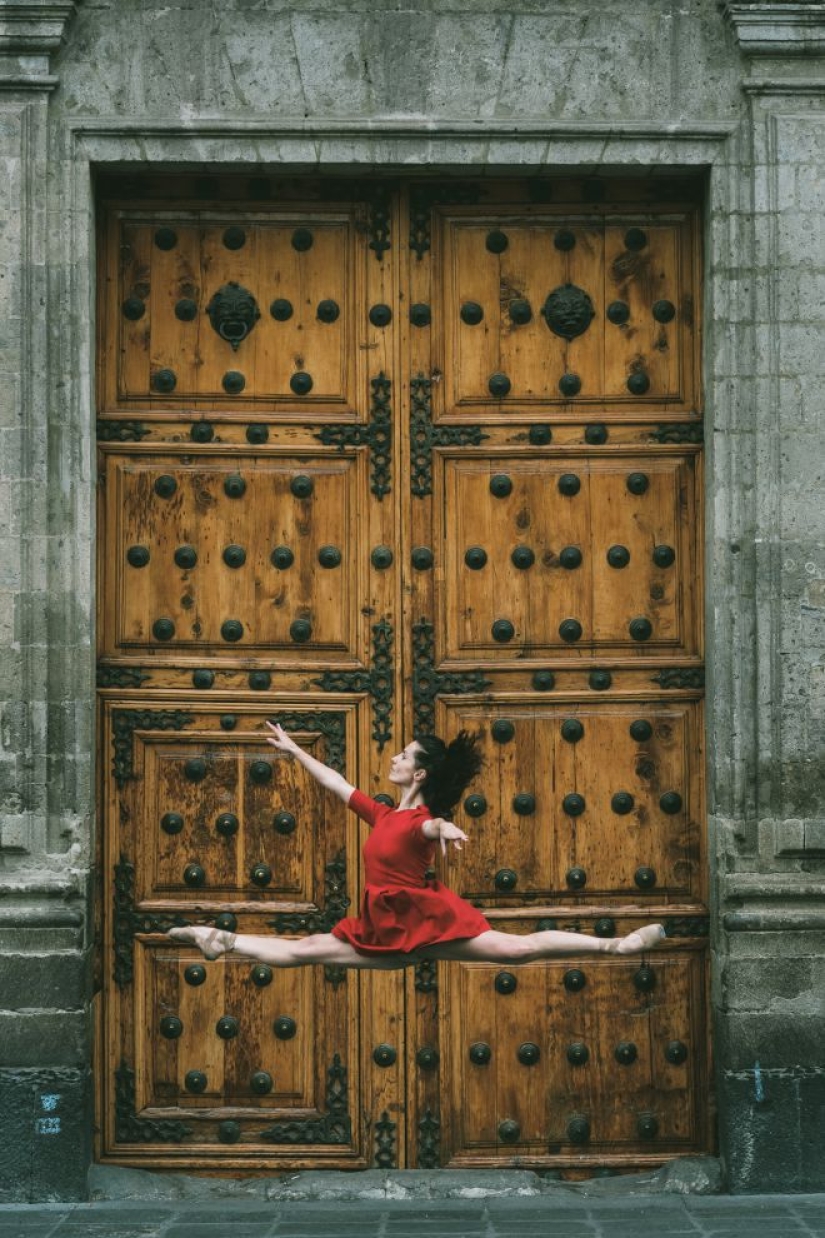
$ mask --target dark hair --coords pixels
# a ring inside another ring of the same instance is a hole
[[[465,789],[483,766],[484,758],[478,748],[481,732],[471,734],[462,729],[449,744],[434,736],[416,736],[416,742],[419,747],[415,754],[415,766],[427,772],[427,777],[422,784],[421,791],[425,804],[435,816],[450,816]]]

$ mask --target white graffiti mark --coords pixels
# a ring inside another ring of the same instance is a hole
[[[61,1121],[60,1117],[45,1117],[36,1120],[35,1125],[36,1132],[41,1135],[56,1135],[61,1133]]]
[[[42,1109],[47,1112],[51,1112],[57,1109],[59,1103],[61,1098],[59,1094],[44,1094],[40,1097]]]

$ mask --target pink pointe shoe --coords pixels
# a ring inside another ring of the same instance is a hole
[[[236,934],[207,926],[180,926],[168,931],[167,936],[176,942],[196,946],[208,960],[214,960],[233,949]]]
[[[657,923],[642,927],[610,943],[612,949],[608,952],[622,955],[640,953],[658,945],[666,939],[666,930],[662,924]]]

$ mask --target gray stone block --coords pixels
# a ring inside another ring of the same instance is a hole
[[[0,1070],[0,1111],[3,1115],[4,1154],[0,1160],[0,1203],[35,1202],[42,1203],[86,1199],[86,1174],[91,1155],[90,1143],[92,1089],[88,1070],[40,1070]]]
[[[89,1061],[89,1016],[86,1010],[75,1008],[67,1010],[38,1010],[14,1011],[0,1010],[0,1067],[55,1067],[71,1066],[81,1070]]]

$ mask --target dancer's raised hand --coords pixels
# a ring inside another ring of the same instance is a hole
[[[288,753],[294,754],[300,750],[299,746],[285,730],[278,724],[266,720],[265,724],[270,732],[266,737],[267,742],[279,750]]]

